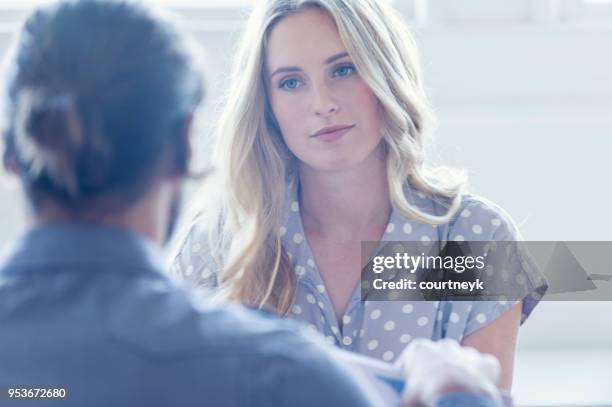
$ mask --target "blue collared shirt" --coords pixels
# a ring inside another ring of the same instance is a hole
[[[190,406],[303,406],[324,405],[347,406],[372,406],[378,404],[348,372],[327,354],[325,345],[307,337],[296,323],[264,317],[238,306],[219,306],[198,302],[176,287],[160,266],[162,262],[155,246],[136,235],[123,230],[82,224],[56,224],[37,227],[26,234],[1,257],[0,264],[0,390],[0,404],[6,403],[7,387],[67,389],[67,398],[56,405],[93,406]],[[38,401],[44,405],[55,405],[51,400]]]

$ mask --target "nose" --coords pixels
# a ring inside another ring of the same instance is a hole
[[[339,108],[338,104],[329,88],[327,84],[322,84],[313,88],[312,105],[312,109],[313,113],[317,116],[325,117],[333,114],[337,112]]]

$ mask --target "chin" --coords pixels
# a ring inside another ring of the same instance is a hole
[[[339,149],[335,151],[330,151],[330,154],[319,154],[312,157],[306,164],[313,169],[319,171],[331,171],[336,172],[356,169],[360,167],[365,168],[371,168],[376,165],[378,165],[373,163],[381,158],[375,154],[376,150],[359,150],[355,151],[355,149],[340,151]]]
[[[334,157],[328,160],[319,160],[306,164],[311,168],[316,171],[325,172],[341,172],[350,170],[358,167],[362,160],[355,160],[354,158],[344,157]]]

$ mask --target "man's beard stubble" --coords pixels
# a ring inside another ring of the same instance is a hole
[[[182,189],[178,189],[173,198],[170,205],[168,219],[166,227],[166,233],[164,239],[164,245],[168,243],[171,239],[176,228],[178,220],[180,216],[182,205],[183,198],[183,194]]]

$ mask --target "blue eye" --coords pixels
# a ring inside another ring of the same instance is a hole
[[[290,90],[298,88],[300,85],[300,81],[296,79],[287,79],[281,82],[279,87],[282,89],[288,89]]]
[[[341,66],[337,68],[334,72],[334,76],[345,77],[343,76],[348,76],[352,74],[356,71],[354,66],[350,65],[344,65],[346,66]]]

